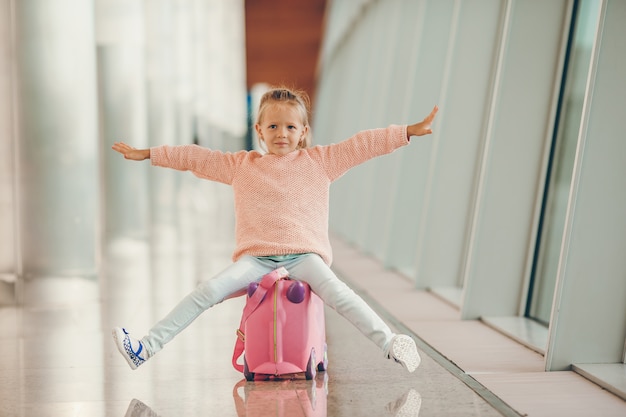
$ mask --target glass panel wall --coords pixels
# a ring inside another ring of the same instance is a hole
[[[592,50],[597,30],[597,25],[601,4],[601,0],[580,0],[574,10],[574,16],[568,55],[565,65],[565,75],[562,89],[549,166],[536,252],[530,284],[529,295],[526,311],[526,316],[545,324],[550,320],[557,271],[574,164],[587,82],[591,64]]]

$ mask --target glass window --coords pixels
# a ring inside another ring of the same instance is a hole
[[[565,60],[564,75],[551,152],[536,251],[530,285],[526,316],[545,324],[549,323],[552,305],[566,212],[583,106],[592,50],[597,30],[597,24],[602,0],[580,0],[575,3],[567,55]]]

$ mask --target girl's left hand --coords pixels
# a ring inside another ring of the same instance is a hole
[[[435,105],[433,109],[429,115],[425,118],[421,122],[407,126],[407,135],[410,139],[411,136],[420,136],[430,134],[432,133],[431,125],[438,111],[438,106]]]
[[[127,159],[131,160],[140,161],[150,158],[150,149],[137,149],[133,147],[122,142],[116,142],[112,147],[112,149],[121,154]]]

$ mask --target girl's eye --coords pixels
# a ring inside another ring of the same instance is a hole
[[[276,125],[269,125],[268,128],[272,129],[276,128]]]

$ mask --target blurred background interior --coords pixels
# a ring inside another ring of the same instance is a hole
[[[414,333],[422,350],[502,415],[626,415],[626,24],[626,2],[619,0],[22,0],[0,0],[0,415],[122,415],[133,395],[121,360],[114,356],[108,328],[128,324],[143,330],[201,280],[206,279],[229,263],[234,221],[229,188],[181,174],[126,161],[109,149],[119,139],[137,147],[194,143],[226,151],[256,148],[252,127],[257,100],[268,86],[280,84],[306,91],[312,97],[312,131],[314,144],[336,143],[359,130],[420,121],[436,103],[440,108],[432,136],[413,139],[410,147],[356,168],[332,185],[330,229],[336,249],[335,269],[399,328]],[[385,415],[394,411],[355,410],[329,390],[328,415]],[[76,386],[51,392],[47,385],[84,377],[84,387],[99,379],[99,394],[85,395]],[[428,387],[421,387],[422,415],[457,415],[442,411]],[[153,415],[177,415],[152,391],[143,397],[157,404]],[[82,377],[71,373],[83,366],[99,369]],[[184,415],[211,414],[205,403]],[[224,323],[227,351],[234,335]],[[236,327],[240,305],[235,304],[230,317]],[[142,385],[154,382],[155,375],[144,374]],[[122,385],[117,396],[105,387]],[[230,362],[227,354],[212,361]]]

